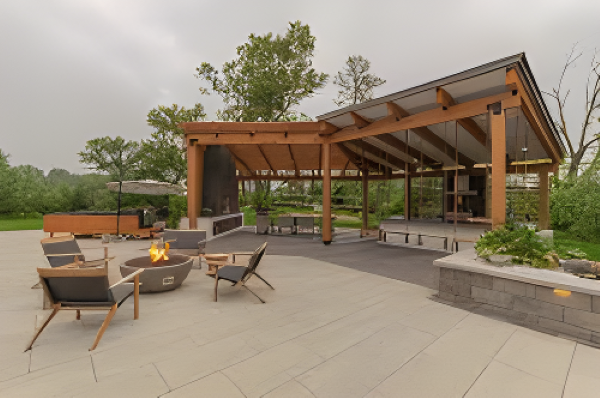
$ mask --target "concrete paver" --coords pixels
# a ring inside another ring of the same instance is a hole
[[[35,328],[49,313],[42,310],[42,290],[30,288],[37,280],[35,268],[46,264],[38,240],[44,236],[40,231],[0,232],[0,252],[7,253],[0,261],[0,396],[36,397],[57,396],[210,397],[399,397],[561,397],[595,397],[599,386],[600,350],[568,340],[525,329],[476,308],[451,306],[435,299],[435,290],[401,280],[428,276],[409,267],[409,278],[403,278],[403,263],[426,258],[405,248],[384,247],[368,242],[332,245],[328,248],[314,241],[280,237],[273,238],[259,271],[277,290],[271,290],[258,279],[251,280],[248,285],[268,303],[262,305],[247,291],[223,284],[219,288],[219,303],[212,302],[213,279],[204,276],[205,269],[194,268],[180,289],[168,293],[142,295],[140,320],[133,321],[133,305],[130,299],[118,311],[95,352],[87,352],[105,315],[84,311],[79,322],[72,311],[65,311],[53,320],[29,352],[22,353]],[[110,254],[117,256],[108,270],[111,283],[121,278],[117,266],[125,260],[146,254],[147,240],[110,244]],[[247,250],[262,237],[241,234],[224,240],[209,243],[215,251]],[[369,258],[387,260],[387,270],[397,277],[392,279],[371,272],[364,263],[365,249]],[[81,247],[101,247],[98,240],[82,240]],[[333,264],[355,256],[354,264],[346,267]]]

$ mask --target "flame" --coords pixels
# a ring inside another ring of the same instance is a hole
[[[151,260],[153,263],[162,260],[168,260],[169,258],[167,255],[169,251],[169,243],[164,243],[164,248],[161,249],[160,250],[154,242],[149,250]]]

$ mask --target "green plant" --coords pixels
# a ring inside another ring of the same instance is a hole
[[[187,196],[169,195],[169,216],[167,222],[168,227],[174,229],[178,229],[181,218],[187,214]]]
[[[556,266],[556,255],[553,251],[553,247],[547,239],[539,237],[534,231],[526,227],[513,224],[506,224],[500,228],[487,233],[475,244],[475,248],[478,255],[486,259],[493,255],[509,255],[513,256],[513,263],[520,264],[526,264],[538,268],[551,268]]]

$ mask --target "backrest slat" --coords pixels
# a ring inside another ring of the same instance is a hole
[[[266,250],[267,244],[267,242],[264,242],[253,254],[249,261],[247,268],[248,268],[248,272],[246,273],[242,279],[245,281],[246,280],[254,273],[262,258]]]

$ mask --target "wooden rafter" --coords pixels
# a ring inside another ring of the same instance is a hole
[[[324,121],[318,121],[320,129],[319,134],[324,135],[329,135],[334,133],[340,130],[339,128],[332,124],[328,122]]]
[[[298,176],[300,175],[300,171],[298,167],[291,148],[291,145],[288,144],[287,147],[291,158],[294,165],[295,175]]]
[[[354,122],[354,126],[355,126],[360,129],[365,127],[371,124],[372,122],[363,117],[356,113],[351,111],[352,112],[349,112]]]
[[[419,160],[423,157],[423,162],[427,164],[433,164],[438,163],[438,161],[424,154],[417,149],[409,145],[403,141],[390,134],[386,134],[382,135],[373,137],[401,151],[406,153],[413,158]]]
[[[361,170],[363,165],[360,155],[352,151],[346,147],[341,143],[336,144],[338,147],[348,159],[351,162],[357,167],[357,169]],[[368,169],[373,170],[378,170],[379,164],[372,162],[368,159],[364,159],[364,162]]]
[[[234,152],[230,146],[227,146],[228,149],[235,161],[242,165],[251,175],[254,171]]]
[[[561,155],[558,143],[549,131],[543,127],[546,124],[542,122],[543,118],[538,116],[533,102],[523,86],[517,74],[516,70],[512,69],[506,73],[506,83],[516,85],[519,95],[521,98],[521,107],[525,116],[547,154],[558,164],[561,160]]]
[[[272,165],[266,155],[264,151],[261,147],[262,146],[258,145],[257,146],[265,161],[269,167],[271,171],[275,173],[276,171],[276,170]]]
[[[397,158],[409,163],[414,163],[417,159],[409,155],[395,146],[388,144],[385,140],[380,139],[381,136],[377,136],[373,137],[366,137],[362,140],[367,143],[379,149],[396,157]]]
[[[330,136],[331,142],[339,142],[371,136],[389,133],[409,129],[413,130],[417,128],[455,120],[462,118],[471,117],[487,113],[487,105],[502,101],[511,97],[516,89],[515,85],[509,85],[505,92],[459,104],[445,111],[441,107],[421,112],[404,117],[399,117],[389,116],[372,123],[368,126],[359,130],[344,128]]]
[[[357,141],[350,142],[345,142],[341,144],[356,154],[361,154],[365,158],[386,167],[388,167],[394,170],[403,170],[404,166],[404,162],[397,159],[390,159],[386,160],[382,155],[378,149],[367,144],[363,142]]]
[[[487,143],[487,135],[472,118],[462,118],[457,120],[457,123],[460,125],[469,133],[480,143],[485,147]],[[439,87],[437,89],[437,103],[441,105],[444,110],[447,110],[451,107],[457,105],[457,104],[453,97],[446,91],[443,88]]]
[[[432,145],[438,150],[444,153],[448,154],[448,152],[452,154],[456,152],[456,148],[449,144],[430,130],[428,127],[418,127],[410,129],[422,139]],[[400,118],[400,122],[411,116],[407,111],[395,103],[388,103],[388,111],[391,111],[395,115]],[[474,160],[459,152],[458,153],[458,160],[459,164],[466,165],[470,167],[477,162]]]

